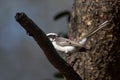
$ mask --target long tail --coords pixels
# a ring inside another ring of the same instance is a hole
[[[85,37],[88,38],[97,32],[101,29],[107,26],[110,22],[111,21],[106,21],[104,22],[100,25],[99,24],[98,28],[94,30],[89,33],[87,33],[89,34],[84,37],[85,39]]]
[[[84,45],[89,37],[96,33],[97,32],[101,29],[107,26],[111,21],[107,21],[103,22],[101,25],[99,25],[97,29],[93,30],[90,32],[85,36],[81,39],[79,43],[82,45]]]

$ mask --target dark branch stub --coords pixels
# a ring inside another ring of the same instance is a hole
[[[16,21],[26,30],[29,35],[33,37],[38,44],[42,49],[44,52],[44,53],[52,65],[56,68],[64,75],[67,80],[82,80],[80,77],[69,64],[64,61],[57,53],[53,46],[49,40],[46,36],[46,34],[34,23],[31,19],[27,17],[25,13],[17,13],[15,17]]]

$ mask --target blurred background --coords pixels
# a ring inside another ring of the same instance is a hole
[[[67,17],[64,17],[58,20],[57,21],[53,20],[54,16],[60,12],[65,10],[69,10],[69,12],[72,8],[73,2],[73,0],[0,0],[0,80],[58,80],[53,76],[57,71],[49,62],[45,56],[42,51],[32,37],[28,36],[23,28],[16,22],[14,17],[17,12],[24,12],[46,33],[53,32],[57,32],[55,33],[62,32],[67,32],[68,26]]]

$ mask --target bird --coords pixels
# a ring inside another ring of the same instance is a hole
[[[62,52],[67,53],[71,53],[77,50],[77,48],[83,47],[78,43],[69,39],[63,37],[59,37],[56,33],[48,33],[47,36],[49,38],[53,45],[55,49],[59,52],[59,51]]]
[[[110,21],[106,21],[104,22],[100,25],[99,24],[98,28],[90,32],[82,38],[79,42],[73,41],[69,39],[62,37],[58,36],[58,34],[56,33],[50,33],[46,34],[49,39],[52,43],[55,49],[59,52],[68,53],[66,54],[76,52],[81,50],[85,51],[86,49],[84,45],[87,41],[89,37],[96,33],[97,32],[101,29],[108,25]]]

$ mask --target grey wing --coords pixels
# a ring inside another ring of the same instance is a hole
[[[72,41],[68,39],[60,37],[58,37],[57,39],[56,37],[57,44],[61,45],[62,46],[71,46],[80,47],[82,46],[78,43],[74,41]]]

